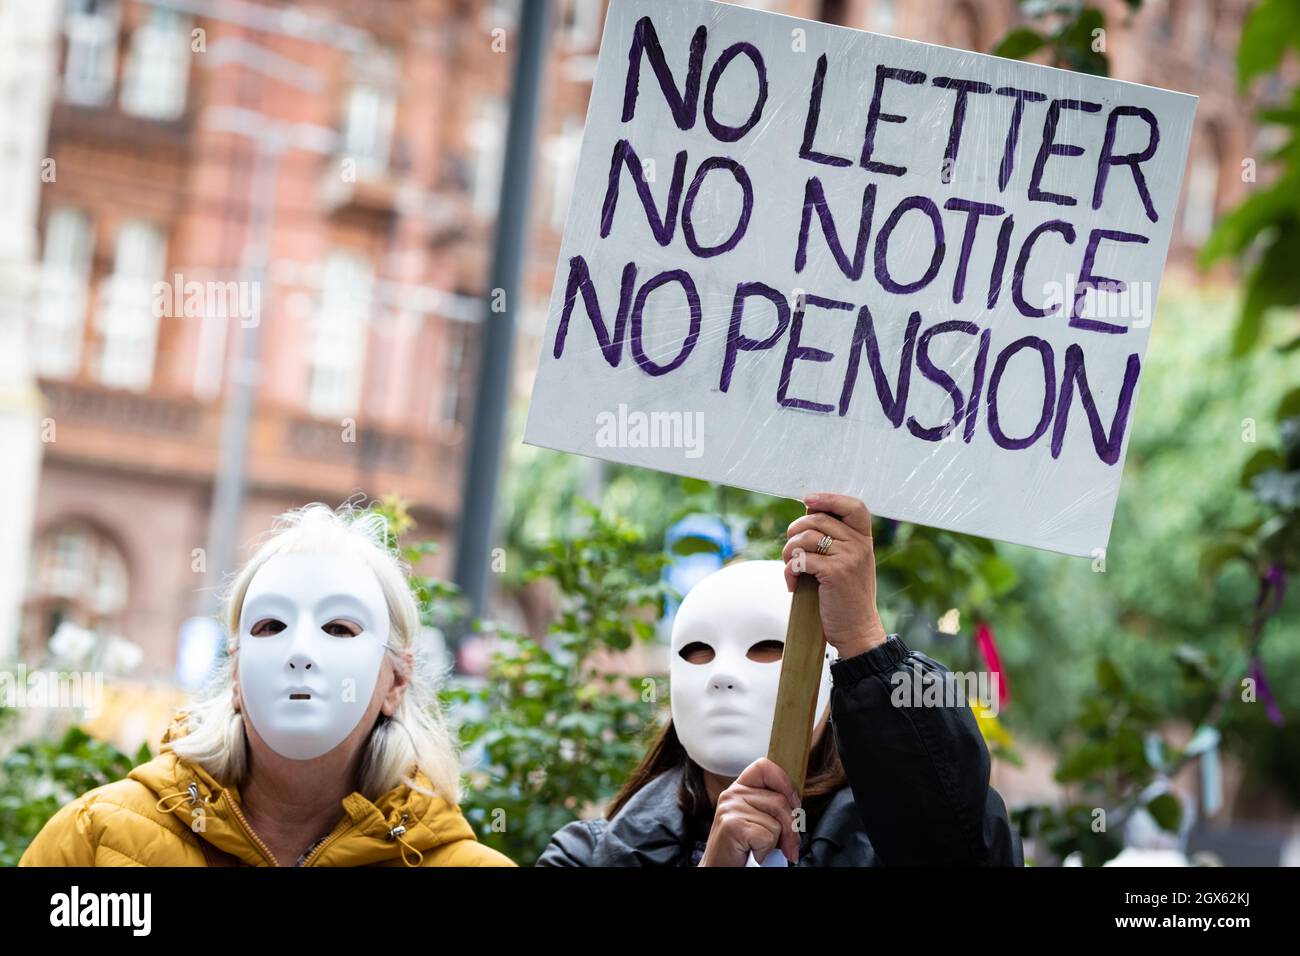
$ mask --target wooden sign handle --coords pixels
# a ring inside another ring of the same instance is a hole
[[[775,711],[767,757],[787,772],[799,794],[803,795],[817,700],[821,682],[826,647],[820,617],[818,580],[807,573],[800,575],[793,597],[782,660]]]

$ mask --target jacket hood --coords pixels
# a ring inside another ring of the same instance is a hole
[[[402,783],[373,801],[355,791],[343,799],[339,824],[306,855],[306,863],[325,866],[360,866],[404,860],[408,865],[418,865],[421,857],[443,845],[476,837],[457,806],[432,793],[433,787],[426,776],[417,770],[411,778],[419,788]],[[202,768],[176,755],[170,744],[185,733],[184,714],[176,717],[162,740],[161,752],[153,759],[133,769],[128,776],[150,790],[157,797],[157,812],[170,814],[207,843],[249,865],[270,865],[271,855],[249,824],[242,810],[238,788],[218,781]]]

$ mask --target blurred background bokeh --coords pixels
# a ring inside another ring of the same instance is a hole
[[[460,517],[473,505],[494,514],[486,594],[427,614],[429,645],[480,698],[461,702],[474,720],[533,695],[542,708],[589,706],[558,677],[664,674],[667,660],[650,627],[630,641],[595,639],[574,651],[590,668],[559,671],[552,693],[493,671],[493,654],[551,641],[572,602],[594,599],[556,582],[557,566],[582,542],[614,561],[648,558],[641,583],[684,582],[735,553],[762,553],[779,539],[784,508],[737,492],[523,447],[518,442],[570,197],[600,194],[574,179],[606,0],[553,0],[545,30],[518,289],[507,304],[493,303],[493,247],[518,50],[521,0],[314,0],[0,0],[0,496],[0,660],[103,672],[105,705],[92,721],[18,713],[4,726],[0,757],[25,746],[26,769],[75,722],[92,734],[68,746],[83,756],[97,738],[129,753],[156,741],[169,715],[202,680],[222,638],[212,616],[220,583],[279,512],[311,502],[386,501],[411,545],[422,576],[453,579]],[[1260,122],[1257,107],[1286,106],[1297,76],[1294,50],[1238,82],[1248,0],[1110,0],[1089,4],[992,0],[753,0],[743,5],[981,52],[1000,52],[1199,95],[1200,104],[1110,551],[1102,565],[913,529],[885,528],[881,598],[895,628],[951,666],[997,667],[1012,693],[985,731],[996,751],[995,782],[1012,807],[1058,807],[1057,841],[1041,860],[1084,857],[1065,809],[1138,794],[1166,837],[1125,833],[1120,844],[1228,862],[1300,863],[1300,669],[1296,597],[1267,521],[1295,513],[1296,499],[1260,498],[1241,469],[1287,459],[1286,402],[1298,384],[1295,310],[1243,334],[1243,277],[1253,269],[1249,235],[1213,264],[1196,262],[1220,219],[1295,167],[1270,168],[1296,120]],[[508,395],[502,479],[496,494],[465,490],[485,324],[507,309],[514,324],[513,364],[497,372]],[[599,804],[621,763],[563,794],[538,831]],[[483,786],[500,779],[488,740],[469,734]],[[1264,689],[1256,707],[1219,701],[1241,676]],[[652,713],[639,716],[617,759],[633,760]],[[594,739],[627,724],[624,710],[581,732]],[[0,792],[0,831],[26,803]],[[536,803],[528,782],[511,785],[514,800]],[[600,524],[616,519],[635,531],[629,539]],[[501,707],[500,685],[520,691]]]

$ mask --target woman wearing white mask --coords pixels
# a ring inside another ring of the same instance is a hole
[[[64,807],[43,828],[21,859],[21,865],[361,866],[513,865],[503,856],[478,843],[459,809],[459,770],[455,747],[439,713],[434,679],[416,657],[419,613],[400,562],[387,546],[384,519],[377,514],[313,505],[280,517],[272,534],[234,579],[224,608],[231,650],[209,697],[174,722],[158,757],[132,770],[128,778],[91,791]]]
[[[894,693],[900,681],[931,679],[945,669],[884,631],[876,606],[876,579],[870,515],[860,500],[822,493],[805,499],[810,513],[791,523],[782,562],[754,561],[730,565],[704,579],[685,596],[674,621],[670,663],[671,720],[607,810],[607,819],[577,821],[559,830],[538,863],[557,866],[743,866],[754,862],[822,866],[911,865],[1022,865],[1022,851],[1000,796],[989,785],[990,758],[973,715],[963,699],[954,706],[907,706],[918,698]],[[785,773],[766,759],[791,596],[800,570],[818,578],[821,619],[828,649],[802,801]]]

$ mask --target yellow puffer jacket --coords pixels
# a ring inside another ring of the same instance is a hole
[[[47,822],[20,860],[20,866],[271,866],[273,856],[252,830],[242,812],[238,789],[224,786],[171,751],[168,732],[158,757],[132,770],[126,779],[94,789],[65,806]],[[337,826],[302,861],[307,866],[513,866],[507,857],[479,843],[458,807],[402,784],[373,802],[355,791],[342,801],[343,814]],[[429,790],[428,779],[417,773],[415,780]]]

